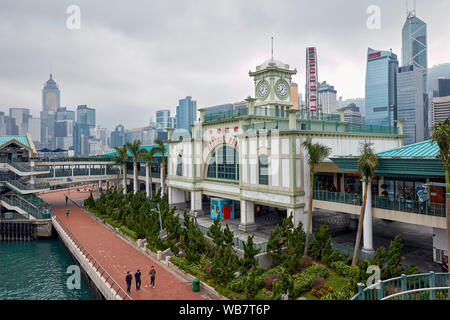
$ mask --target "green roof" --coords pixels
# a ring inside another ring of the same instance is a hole
[[[425,140],[427,141],[420,142],[413,144],[394,149],[377,153],[375,154],[382,158],[403,158],[407,159],[412,158],[422,158],[435,159],[440,153],[439,148],[436,142],[429,140]]]
[[[20,143],[30,148],[31,148],[30,144],[28,140],[27,136],[18,136],[10,135],[6,135],[4,136],[0,136],[0,145],[2,145],[6,144],[12,140],[16,140]]]
[[[145,150],[149,151],[154,148],[158,147],[158,145],[143,145],[142,144],[141,149],[145,149]],[[117,154],[118,153],[114,151],[114,152],[107,153],[102,156],[113,156]],[[165,150],[165,156],[167,156],[167,144],[164,144]],[[156,157],[161,156],[161,153],[159,152],[157,153],[155,153],[155,155]],[[127,152],[130,157],[131,155],[131,154],[128,150]]]

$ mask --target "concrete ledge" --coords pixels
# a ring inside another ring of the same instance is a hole
[[[68,249],[88,275],[93,282],[97,288],[107,300],[123,300],[112,288],[112,287],[100,274],[93,266],[93,265],[69,237],[55,219],[52,218],[53,226],[57,232],[67,249]]]

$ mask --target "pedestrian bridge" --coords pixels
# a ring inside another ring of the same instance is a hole
[[[400,277],[393,278],[386,280],[380,280],[376,283],[366,287],[361,283],[358,284],[358,293],[350,300],[447,300],[450,287],[450,273],[438,273],[430,272],[426,273],[407,275],[402,274]]]
[[[425,202],[421,203],[418,201],[400,199],[395,201],[390,199],[376,196],[372,196],[372,217],[382,219],[443,229],[446,229],[446,212],[445,204]],[[313,197],[313,208],[347,213],[354,215],[359,215],[361,210],[362,196],[358,194],[354,194],[324,191],[319,191],[315,190]]]

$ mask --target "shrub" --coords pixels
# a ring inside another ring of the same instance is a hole
[[[313,265],[305,270],[304,273],[306,273],[306,274],[316,278],[319,277],[324,278],[324,279],[329,277],[329,272],[327,268],[323,266],[319,265]]]
[[[337,273],[342,276],[348,278],[358,278],[360,272],[358,267],[352,267],[348,265],[341,261],[336,261],[331,264],[332,269]]]
[[[119,226],[119,230],[124,234],[130,237],[134,240],[136,241],[138,240],[138,236],[137,236],[136,232],[133,231],[129,229],[125,226],[121,226],[120,228]]]
[[[244,283],[246,279],[246,277],[240,277],[235,279],[234,279],[227,285],[227,289],[228,289],[234,292],[239,293],[244,291]]]
[[[312,282],[314,278],[309,275],[303,273],[294,275],[293,280],[293,284],[292,297],[296,298],[302,294],[311,290],[311,282]]]
[[[317,288],[313,288],[311,292],[311,294],[315,297],[320,298],[325,295],[332,293],[334,291],[332,287],[325,285],[322,286]]]
[[[346,286],[338,290],[334,291],[324,294],[321,298],[321,300],[350,300],[355,294],[355,292],[351,290],[350,286]]]
[[[268,290],[272,290],[273,288],[274,282],[277,280],[281,280],[282,278],[283,277],[279,274],[271,274],[273,275],[269,275],[264,281],[264,285]]]

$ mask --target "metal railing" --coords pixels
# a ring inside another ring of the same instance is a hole
[[[361,283],[358,284],[358,293],[350,300],[384,300],[393,298],[399,300],[439,300],[446,299],[448,295],[447,287],[450,282],[450,273],[436,273],[432,272],[419,274],[407,275],[403,274],[399,277],[384,280],[380,280],[376,283],[367,287],[366,287]],[[428,294],[422,294],[418,292],[428,291]]]
[[[244,116],[248,114],[248,109],[246,108],[241,108],[243,109],[232,110],[221,112],[212,113],[206,114],[204,116],[204,122],[213,121],[225,119],[228,119],[237,117]]]
[[[18,181],[14,179],[7,175],[0,175],[0,182],[5,182],[15,187],[20,190],[24,191],[39,190],[43,190],[51,188],[49,183],[29,184],[25,184]]]
[[[416,200],[408,200],[402,199],[392,200],[387,198],[376,196],[372,196],[372,207],[375,208],[406,212],[443,217],[446,217],[446,211],[445,204],[443,203],[420,202]],[[362,196],[359,194],[354,194],[326,191],[314,190],[313,197],[314,200],[328,201],[361,206],[362,204]]]
[[[56,162],[115,162],[114,156],[75,156],[73,157],[53,158],[49,158],[39,159],[38,162],[51,162],[49,163]]]
[[[25,162],[16,161],[12,161],[7,158],[2,157],[1,159],[0,157],[0,163],[6,163],[10,165],[20,171],[23,172],[29,173],[30,172],[43,172],[48,171],[51,169],[47,166],[32,166]]]
[[[115,290],[115,294],[120,296],[124,300],[133,300],[112,277],[106,270],[95,258],[82,244],[64,224],[57,216],[54,216],[53,219],[73,242],[75,245],[92,265],[92,266],[100,275],[101,278],[104,275],[107,275],[104,279],[107,284],[109,284],[111,289]],[[115,286],[118,289],[114,289]],[[110,279],[111,283],[108,282]]]
[[[4,201],[7,204],[11,206],[20,208],[27,213],[27,218],[28,220],[30,215],[36,219],[41,220],[51,219],[51,213],[49,212],[47,207],[42,206],[38,207],[32,204],[17,194],[12,195],[0,195],[0,201]]]

